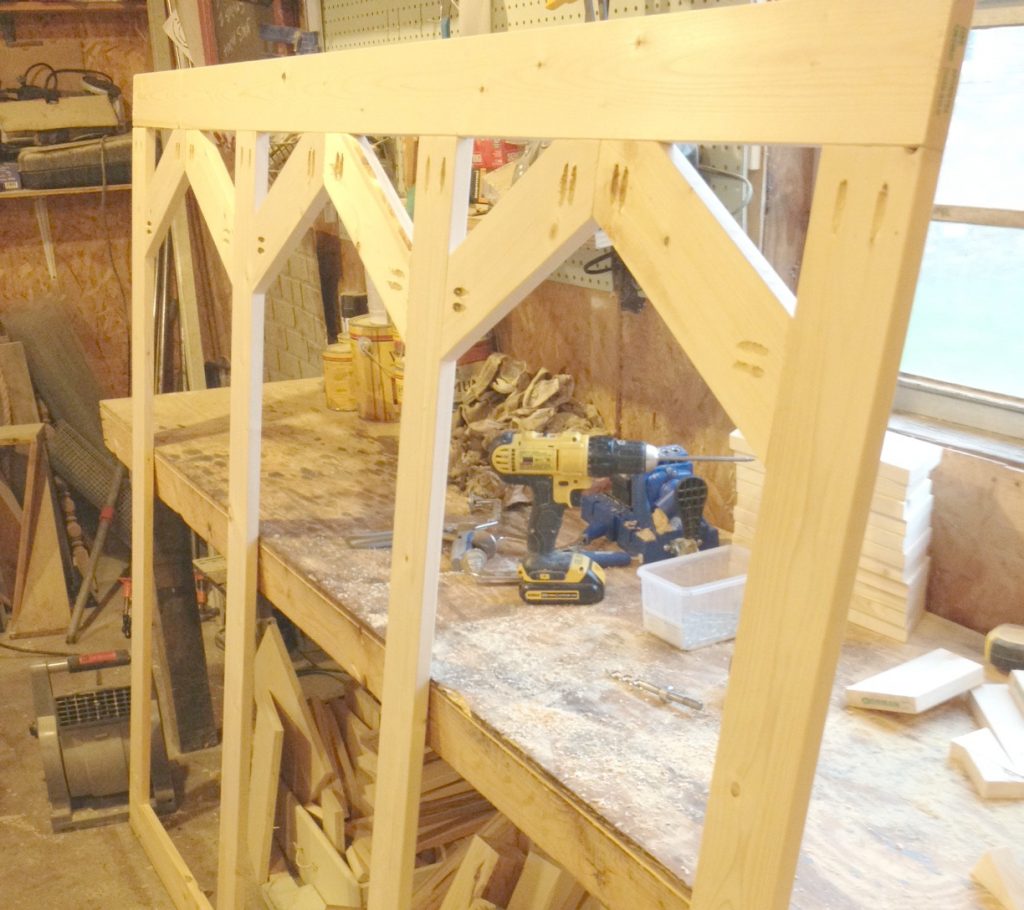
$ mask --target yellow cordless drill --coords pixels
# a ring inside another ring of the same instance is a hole
[[[527,555],[520,565],[520,597],[529,604],[593,604],[603,599],[605,576],[602,568],[588,553],[555,549],[566,505],[578,505],[581,494],[592,486],[596,478],[645,473],[664,463],[701,460],[701,456],[680,455],[677,447],[658,448],[643,442],[568,431],[550,435],[534,432],[506,432],[496,438],[489,449],[490,464],[505,482],[529,486],[534,494],[527,532]]]

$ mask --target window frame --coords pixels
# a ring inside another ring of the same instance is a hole
[[[892,428],[946,445],[954,438],[956,447],[1024,465],[1024,399],[974,389],[939,380],[900,372],[894,400]],[[934,205],[931,221],[947,222],[1024,230],[1024,210],[950,205]],[[1024,0],[979,0],[973,15],[972,29],[1024,26]]]

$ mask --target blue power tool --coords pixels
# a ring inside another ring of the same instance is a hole
[[[581,497],[581,515],[587,526],[583,541],[588,542],[604,537],[614,541],[627,553],[640,556],[645,564],[699,549],[718,547],[718,531],[702,517],[707,497],[707,484],[696,475],[683,447],[673,446],[662,449],[666,459],[674,457],[680,461],[659,465],[646,473],[613,476],[610,493],[587,493]]]

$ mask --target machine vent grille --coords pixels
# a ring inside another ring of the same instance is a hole
[[[59,728],[77,726],[116,719],[128,718],[130,714],[130,687],[124,686],[55,697],[57,724]]]

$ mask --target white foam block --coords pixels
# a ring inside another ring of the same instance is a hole
[[[1024,670],[1014,670],[1010,673],[1009,684],[1010,692],[1019,709],[1024,713]]]
[[[971,692],[971,708],[979,723],[990,728],[1016,769],[1024,774],[1024,715],[1011,694],[1007,685],[999,684],[988,684],[979,687]]]
[[[986,852],[971,871],[971,877],[995,896],[1006,910],[1024,910],[1024,866],[1018,861],[1009,847],[1001,847]]]
[[[920,713],[982,684],[984,671],[980,663],[957,655],[945,649],[937,649],[846,688],[846,701],[850,706],[912,714]]]
[[[989,728],[985,727],[950,741],[950,761],[965,772],[980,796],[987,799],[1005,799],[1024,798],[1024,776],[1015,773],[1010,766],[1009,758]]]

